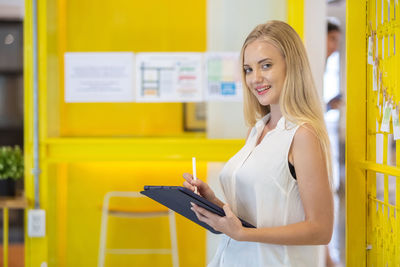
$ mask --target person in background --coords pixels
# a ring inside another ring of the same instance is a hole
[[[340,42],[340,29],[338,25],[328,21],[327,26],[327,53],[326,57],[329,58],[330,55],[334,52],[338,50]]]
[[[220,175],[220,180],[226,201],[225,203],[218,199],[208,184],[199,179],[195,180],[189,172],[184,174],[184,186],[194,192],[196,187],[201,195],[224,209],[226,216],[222,217],[193,204],[192,208],[198,219],[224,234],[216,253],[208,266],[290,266],[303,267],[325,266],[325,246],[331,239],[333,220],[333,204],[331,182],[330,144],[325,126],[322,106],[314,83],[305,49],[301,39],[292,27],[281,21],[270,21],[255,27],[245,40],[241,52],[241,60],[245,119],[250,127],[244,147],[226,163]],[[255,228],[244,228],[238,217],[257,227]]]
[[[333,53],[338,50],[340,42],[340,29],[338,25],[328,21],[327,28],[327,48],[326,59],[328,59],[332,54]],[[327,110],[334,109],[339,109],[342,104],[342,96],[340,93],[328,101],[327,106]]]
[[[334,114],[327,114],[330,112],[334,112],[338,115],[340,109],[343,104],[342,96],[339,92],[337,95],[329,100],[327,104],[327,112],[325,118],[326,126],[327,124],[328,133],[332,147],[333,184],[334,200],[334,230],[332,239],[328,247],[326,245],[326,266],[329,267],[340,266],[340,254],[338,246],[338,229],[339,201],[338,193],[340,182],[339,151],[339,135],[338,122],[339,116],[329,116]],[[340,41],[340,33],[341,35],[340,27],[332,21],[328,21],[327,26],[327,41],[326,60],[328,63],[328,58],[339,49]],[[340,91],[339,88],[331,87],[333,85],[328,81],[329,87],[325,88],[328,92],[328,96],[334,94],[335,90]],[[333,90],[334,91],[329,93],[329,90]]]

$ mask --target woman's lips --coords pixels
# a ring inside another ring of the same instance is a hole
[[[272,87],[268,85],[266,86],[260,86],[256,87],[256,91],[258,95],[261,95],[266,93],[266,92]]]

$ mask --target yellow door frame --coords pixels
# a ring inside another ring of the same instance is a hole
[[[346,266],[366,266],[366,178],[366,171],[360,168],[360,161],[366,160],[366,147],[367,143],[366,134],[367,130],[366,111],[366,66],[366,49],[365,45],[366,35],[366,14],[362,11],[366,10],[366,5],[365,1],[347,1],[346,26],[346,38],[347,62],[346,66],[347,74],[346,139]]]
[[[301,38],[304,40],[304,1],[306,0],[287,0],[287,23],[293,27]]]

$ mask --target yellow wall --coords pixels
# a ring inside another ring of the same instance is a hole
[[[98,1],[87,1],[71,0],[63,4],[58,11],[65,20],[65,25],[59,32],[61,42],[66,42],[62,45],[67,52],[106,51],[131,51],[136,52],[159,51],[196,51],[203,52],[206,48],[206,1],[192,1],[189,6],[187,1],[180,0],[136,1],[127,0],[111,1],[102,0]],[[62,102],[63,90],[61,90],[60,99],[61,104],[60,123],[61,136],[123,136],[158,135],[174,135],[182,133],[182,103],[145,104],[137,103],[66,103]],[[64,50],[60,51],[58,55],[61,63]]]

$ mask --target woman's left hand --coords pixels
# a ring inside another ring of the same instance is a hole
[[[238,241],[242,240],[243,228],[242,223],[235,214],[231,210],[227,203],[223,207],[225,213],[224,217],[217,215],[191,202],[192,206],[191,210],[192,209],[195,213],[198,219],[203,222],[209,225],[214,229],[225,234]]]

